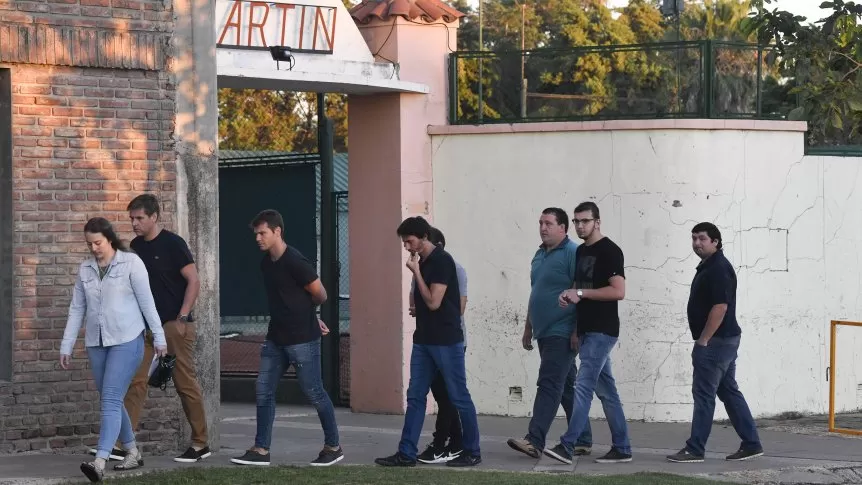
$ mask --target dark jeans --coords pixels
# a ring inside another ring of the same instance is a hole
[[[762,448],[755,423],[748,405],[735,380],[735,363],[741,336],[724,338],[712,337],[706,347],[695,344],[692,355],[694,373],[692,388],[694,407],[690,438],[686,443],[687,450],[694,455],[704,456],[705,448],[713,423],[716,396],[723,402],[731,423],[742,441],[741,449],[761,451]]]
[[[438,371],[431,385],[431,391],[434,398],[438,405],[438,410],[433,437],[433,442],[436,447],[441,448],[445,446],[448,439],[450,447],[454,450],[463,450],[463,441],[461,421],[457,410],[450,400],[443,375],[440,371]]]
[[[476,411],[466,384],[463,342],[454,345],[446,346],[413,344],[410,367],[411,372],[407,394],[407,407],[402,435],[399,445],[399,452],[411,459],[415,460],[418,452],[417,443],[420,436],[426,412],[427,396],[434,378],[438,371],[442,374],[450,400],[458,412],[463,429],[463,449],[466,455],[480,456],[479,433]]]
[[[255,447],[270,450],[273,424],[275,415],[275,390],[286,368],[292,364],[295,368],[299,384],[306,397],[316,409],[324,432],[324,441],[326,446],[339,447],[339,435],[333,405],[323,386],[321,370],[320,338],[311,342],[289,346],[279,346],[268,340],[262,345],[260,368],[256,384],[257,416],[257,429],[255,441]]]
[[[566,423],[570,421],[573,413],[575,380],[577,373],[575,362],[576,352],[571,349],[570,339],[566,337],[553,336],[542,338],[537,340],[540,357],[540,365],[537,383],[537,392],[534,402],[533,413],[525,439],[531,443],[538,451],[545,448],[547,434],[554,419],[558,408],[562,405],[566,416]],[[591,427],[588,420],[586,426],[578,437],[575,445],[590,447],[592,443]]]
[[[580,337],[580,352],[581,368],[576,379],[574,412],[567,431],[561,438],[561,442],[571,454],[576,441],[586,427],[589,421],[589,413],[594,393],[600,399],[611,433],[613,447],[622,453],[631,454],[631,448],[629,440],[626,421],[611,369],[610,354],[618,339],[602,333],[587,333]]]

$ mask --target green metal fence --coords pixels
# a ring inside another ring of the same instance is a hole
[[[781,82],[765,61],[770,48],[751,44],[707,40],[665,43],[584,47],[564,50],[544,49],[521,51],[460,51],[450,55],[450,124],[474,124],[582,120],[679,118],[723,118],[774,119],[783,117],[794,105],[780,98]]]
[[[333,192],[334,203],[333,208],[336,213],[336,229],[335,233],[336,245],[336,255],[338,270],[338,283],[337,281],[339,314],[338,330],[339,334],[339,392],[340,402],[349,403],[350,395],[350,277],[349,254],[348,207],[348,191]]]

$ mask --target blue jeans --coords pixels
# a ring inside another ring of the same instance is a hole
[[[694,407],[690,439],[686,443],[686,449],[694,455],[703,456],[705,452],[705,446],[711,431],[713,422],[716,396],[722,401],[733,426],[742,441],[741,448],[748,450],[762,451],[762,448],[753,418],[748,405],[735,380],[735,363],[741,336],[725,338],[712,337],[706,347],[695,344],[692,354],[694,372],[692,388]]]
[[[100,394],[101,410],[101,424],[96,457],[107,459],[118,438],[123,447],[127,448],[135,443],[135,436],[130,419],[123,403],[130,384],[142,361],[144,349],[143,333],[133,340],[119,345],[86,347],[88,354],[95,383]]]
[[[533,409],[533,413],[525,439],[531,443],[538,451],[545,448],[547,434],[554,419],[558,408],[562,404],[566,417],[566,423],[571,421],[574,402],[575,379],[577,374],[577,368],[575,364],[576,352],[571,349],[570,339],[566,337],[553,336],[542,338],[537,340],[540,357],[540,365],[537,383],[538,387]],[[588,420],[582,433],[578,436],[576,446],[592,446],[592,438],[590,424]]]
[[[410,367],[411,372],[407,394],[407,409],[398,452],[415,461],[418,452],[417,445],[421,433],[426,411],[427,397],[431,384],[438,370],[442,374],[450,400],[458,412],[463,430],[463,443],[464,453],[473,456],[480,456],[479,434],[476,411],[466,384],[465,355],[463,343],[447,346],[413,344]]]
[[[256,384],[257,418],[257,428],[255,442],[255,447],[270,450],[272,431],[275,415],[275,392],[279,382],[287,367],[294,365],[300,387],[307,398],[317,411],[324,433],[324,441],[326,446],[334,448],[339,446],[339,435],[333,405],[323,386],[321,371],[321,362],[320,339],[297,345],[280,346],[268,340],[262,345],[260,368]]]
[[[581,367],[576,379],[574,412],[567,431],[561,438],[561,443],[571,454],[576,438],[580,436],[589,421],[589,412],[594,392],[600,400],[611,432],[613,447],[622,453],[631,454],[627,425],[622,406],[611,370],[610,354],[618,339],[602,333],[587,333],[580,337],[580,353]]]

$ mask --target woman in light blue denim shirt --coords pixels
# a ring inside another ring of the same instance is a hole
[[[81,327],[85,322],[85,345],[101,400],[101,425],[96,457],[93,462],[82,463],[81,470],[93,482],[101,482],[109,454],[118,437],[127,453],[126,459],[114,469],[126,470],[139,467],[143,464],[127,412],[123,406],[123,399],[143,357],[145,317],[153,334],[156,353],[160,358],[167,354],[167,346],[161,323],[149,285],[148,274],[142,260],[124,247],[109,222],[103,218],[92,218],[84,227],[86,241],[92,256],[80,265],[61,347],[60,363],[64,369],[68,369],[73,349]]]

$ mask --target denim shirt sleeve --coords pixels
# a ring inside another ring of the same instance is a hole
[[[68,316],[60,351],[61,355],[71,355],[86,313],[86,298],[80,273],[85,269],[82,265],[76,278],[73,290],[72,300],[69,309]]]
[[[145,318],[153,335],[155,347],[167,347],[165,336],[149,283],[148,273],[142,260],[137,255],[133,255],[130,276],[131,285],[141,311]]]

